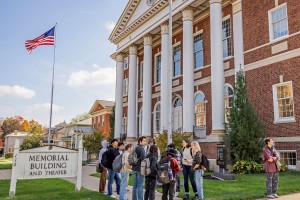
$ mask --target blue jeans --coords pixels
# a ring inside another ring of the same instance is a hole
[[[190,179],[190,180],[194,193],[197,194],[197,190],[194,176],[194,172],[192,170],[192,166],[182,165],[184,178],[184,184],[185,194],[188,195],[189,195],[189,181],[188,183],[189,179]]]
[[[198,194],[198,196],[201,200],[202,199],[204,198],[203,189],[203,173],[204,173],[202,169],[198,169],[200,170],[195,170],[194,172],[195,176],[195,180]]]
[[[120,186],[121,178],[120,173],[114,171],[110,169],[108,169],[108,196],[111,196],[112,194],[112,186],[114,179],[116,180],[117,192],[118,195],[120,191]]]
[[[127,200],[127,196],[126,195],[128,183],[129,176],[129,172],[121,172],[121,186],[119,196],[119,200]]]
[[[142,176],[140,172],[141,171],[134,171],[133,174],[133,180],[134,178],[133,185],[133,189],[132,200],[143,200],[144,196],[143,193],[143,189],[145,180],[145,176]]]

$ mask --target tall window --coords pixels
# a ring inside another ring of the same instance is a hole
[[[283,36],[288,35],[288,28],[287,9],[287,5],[285,4],[280,5],[282,6],[277,7],[274,9],[269,11],[269,26],[270,36],[270,40],[274,40]]]
[[[161,109],[160,107],[160,103],[156,103],[158,104],[156,105],[154,114],[155,116],[155,123],[154,132],[157,133],[159,132],[161,128],[160,119],[160,113]]]
[[[181,68],[180,70],[181,64],[181,54],[180,45],[178,45],[174,47],[173,50],[173,76],[175,77],[181,75]]]
[[[122,124],[122,133],[127,133],[127,118],[125,117],[123,117]]]
[[[155,83],[160,83],[161,79],[161,54],[156,56],[155,65],[155,70],[156,68],[155,75]]]
[[[174,102],[174,106],[173,104],[174,108],[182,106],[182,102],[181,98],[177,98]]]
[[[223,47],[223,56],[224,58],[228,57],[232,55],[231,48],[231,31],[230,18],[227,19],[222,22],[222,31]]]
[[[124,64],[123,62],[124,67],[123,65],[125,71],[125,69],[128,69],[128,57],[124,59]]]
[[[273,94],[274,106],[274,110],[275,122],[284,122],[293,121],[295,120],[294,113],[294,104],[293,97],[292,82],[290,81],[288,82],[282,83],[274,85],[273,86]]]
[[[103,114],[102,119],[102,127],[104,127],[105,117]]]
[[[296,169],[296,164],[297,158],[296,151],[279,151],[280,153],[280,161],[282,162],[286,165],[287,165],[289,169]]]
[[[206,108],[205,97],[203,93],[201,92],[199,92],[195,97],[195,122],[197,127],[205,127],[206,125]]]
[[[137,126],[138,130],[139,136],[142,135],[142,127],[143,113],[142,108],[141,108],[139,113],[138,120],[138,128]]]
[[[230,114],[230,108],[232,108],[234,99],[234,95],[233,90],[231,86],[225,85],[224,90],[225,96],[224,94],[225,102],[225,120],[226,124],[228,122],[228,118]]]
[[[140,65],[140,90],[144,89],[143,88],[143,62],[141,62]]]
[[[194,38],[194,68],[196,69],[202,67],[204,62],[203,59],[203,35],[202,33],[197,35]]]
[[[129,95],[128,94],[128,79],[124,79],[123,82],[123,96]]]

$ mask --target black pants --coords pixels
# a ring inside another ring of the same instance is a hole
[[[168,194],[169,196],[169,200],[174,200],[175,192],[176,181],[173,181],[168,184],[163,184],[162,187],[163,191],[162,200],[168,200]]]
[[[144,200],[154,200],[155,198],[155,194],[156,182],[156,178],[146,177],[145,182],[145,189]]]
[[[176,175],[176,192],[180,192],[181,182],[180,183],[180,178],[181,172],[177,172]]]
[[[197,194],[197,190],[194,176],[194,171],[193,173],[192,168],[191,166],[183,165],[183,171],[184,179],[184,183],[185,193],[186,195],[189,194],[189,178],[194,192],[196,194]]]

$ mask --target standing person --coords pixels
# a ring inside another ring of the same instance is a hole
[[[158,150],[158,163],[160,161],[161,157],[161,153],[159,147],[157,145],[155,140],[151,139],[149,139],[148,143],[149,144],[144,146],[144,148],[147,156],[148,152],[149,154],[150,146],[153,145],[157,146]]]
[[[100,193],[104,193],[105,188],[106,184],[107,170],[106,168],[102,166],[103,168],[103,172],[101,173],[99,185],[99,191]],[[100,150],[99,157],[99,163],[101,166],[101,161],[103,153],[108,150],[107,147],[107,140],[103,140],[101,143],[102,145],[102,149]]]
[[[177,153],[176,154],[175,158],[178,162],[179,165],[182,166],[182,156],[180,151],[176,149],[176,147],[174,143],[172,143],[167,146],[168,149],[172,149],[176,150]],[[182,171],[176,173],[176,189],[175,196],[179,196],[178,195],[180,191],[181,182],[180,180],[181,172]]]
[[[278,188],[279,174],[280,169],[279,168],[276,163],[279,161],[279,156],[275,148],[273,147],[274,143],[273,139],[269,138],[266,138],[265,141],[266,146],[263,149],[263,155],[264,167],[266,174],[266,184],[267,198],[271,199],[278,198],[280,197],[276,194]]]
[[[197,193],[197,189],[194,177],[194,173],[192,170],[192,166],[193,160],[192,153],[191,144],[189,140],[186,139],[182,141],[182,148],[183,146],[182,155],[182,169],[184,178],[184,182],[185,196],[184,200],[188,200],[190,195],[189,190],[189,178],[194,192],[196,195]]]
[[[112,163],[115,158],[119,155],[118,146],[118,141],[117,139],[113,139],[111,142],[111,145],[109,149],[108,150],[109,152],[108,157],[109,163],[107,167],[108,169],[108,194],[106,195],[113,197],[114,199],[114,196],[112,194],[112,186],[114,179],[116,180],[117,192],[118,196],[120,191],[120,186],[121,178],[120,173],[113,171],[112,167]]]
[[[145,152],[144,147],[146,144],[146,138],[147,137],[143,136],[139,138],[138,143],[134,150],[137,156],[138,160],[136,164],[132,166],[133,174],[133,189],[132,200],[143,200],[143,190],[145,178],[146,177],[142,176],[140,171],[141,169],[141,161],[145,159]]]
[[[129,175],[132,171],[131,167],[128,162],[128,157],[133,147],[133,145],[132,144],[128,144],[125,146],[125,150],[122,156],[122,162],[123,166],[121,170],[120,169],[121,175],[121,183],[119,199],[122,200],[127,200],[126,192],[127,192],[128,183]]]
[[[122,154],[124,152],[125,148],[124,144],[125,143],[121,142],[119,143],[118,144],[118,148],[119,154]]]
[[[163,163],[166,162],[170,162],[170,167],[172,171],[172,173],[174,180],[167,184],[163,184],[162,187],[163,191],[162,200],[168,200],[168,196],[169,196],[169,200],[173,200],[175,195],[176,180],[175,182],[176,173],[180,171],[181,169],[176,159],[175,158],[177,151],[173,149],[169,149],[166,151],[167,155],[167,156],[159,162]]]
[[[193,155],[193,161],[192,168],[194,172],[194,174],[197,190],[197,195],[196,193],[194,199],[202,199],[204,198],[203,189],[203,176],[204,172],[202,169],[201,165],[202,159],[202,155],[201,148],[198,142],[197,141],[193,141],[191,144]]]
[[[158,147],[155,145],[151,145],[149,149],[149,153],[147,154],[146,158],[149,158],[150,162],[150,166],[151,174],[147,176],[146,177],[145,186],[146,192],[145,190],[144,200],[155,200],[155,196],[156,180],[157,171],[158,153]]]

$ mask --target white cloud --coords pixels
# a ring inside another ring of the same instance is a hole
[[[97,69],[99,66],[97,64],[93,64],[92,67],[93,68]]]
[[[41,104],[36,104],[28,106],[27,105],[27,110],[29,113],[41,111],[45,111],[46,110],[48,112],[50,112],[50,103],[45,103]],[[55,104],[53,104],[52,110],[55,112],[57,112],[63,109],[64,108]]]
[[[110,32],[112,32],[116,24],[114,21],[109,20],[109,22],[108,20],[105,24],[106,29]]]
[[[116,75],[115,68],[99,68],[94,71],[90,71],[92,72],[82,70],[77,72],[72,72],[70,76],[68,81],[68,85],[73,86],[84,86],[88,87],[100,85],[107,85],[115,83],[115,77]]]
[[[22,98],[30,99],[34,97],[36,95],[34,91],[27,88],[23,86],[15,85],[14,86],[0,85],[0,97],[3,96],[12,96]]]

